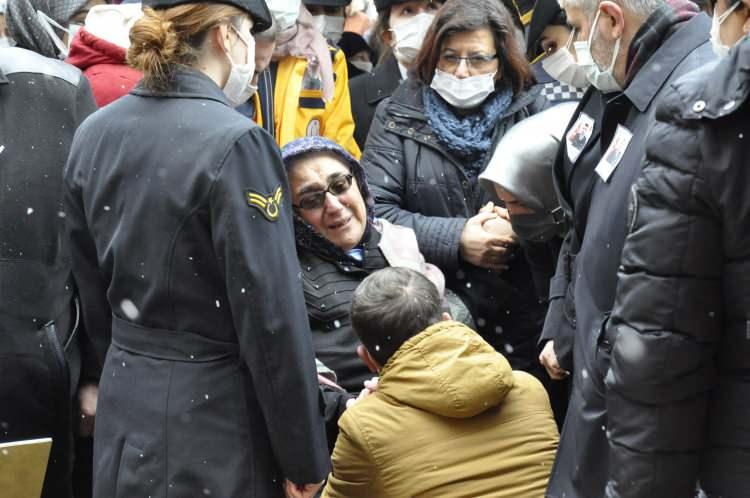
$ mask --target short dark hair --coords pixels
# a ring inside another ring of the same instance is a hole
[[[441,297],[435,285],[422,274],[406,268],[389,267],[373,273],[362,281],[354,293],[352,301],[351,320],[353,328],[362,343],[378,363],[385,365],[390,358],[404,343],[430,326],[440,321],[442,313]]]
[[[416,61],[416,73],[419,80],[426,85],[430,85],[434,76],[445,40],[456,33],[488,29],[492,32],[499,63],[497,87],[504,86],[509,87],[516,96],[533,83],[533,76],[529,65],[514,34],[514,24],[512,15],[500,0],[461,0],[446,2],[437,13],[434,21],[424,40]]]

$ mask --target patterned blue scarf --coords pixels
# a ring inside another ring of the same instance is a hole
[[[505,88],[497,91],[472,113],[466,116],[457,116],[449,105],[430,87],[423,87],[423,102],[428,123],[433,130],[440,144],[463,166],[468,176],[473,179],[479,174],[484,163],[484,159],[492,144],[493,133],[498,120],[510,105],[513,97],[511,89]]]

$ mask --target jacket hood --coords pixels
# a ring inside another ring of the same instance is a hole
[[[511,367],[507,360],[497,352],[478,334],[461,323],[450,321],[445,321],[431,326],[402,345],[384,367],[380,378],[378,392],[402,403],[440,416],[452,418],[470,418],[500,404],[513,386],[514,379]]]
[[[128,50],[130,44],[129,34],[134,25],[143,15],[142,9],[140,3],[118,4],[97,5],[92,8],[87,15],[85,22],[85,28],[88,32],[96,37]]]
[[[65,61],[83,70],[98,64],[111,64],[124,65],[126,62],[126,50],[123,48],[91,34],[86,28],[81,28],[76,35],[71,43],[69,56]]]

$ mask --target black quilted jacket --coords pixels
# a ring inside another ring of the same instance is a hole
[[[668,89],[657,113],[657,124],[648,137],[646,166],[631,193],[629,231],[622,255],[617,294],[608,332],[615,337],[607,386],[612,471],[607,496],[625,498],[692,497],[697,481],[708,497],[737,498],[750,496],[750,288],[750,168],[750,101],[750,41],[745,40],[726,60],[688,75]]]

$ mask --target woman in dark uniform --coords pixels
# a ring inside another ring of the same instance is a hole
[[[84,322],[104,362],[95,437],[94,497],[148,496],[278,497],[285,487],[296,496],[312,496],[327,473],[329,465],[305,305],[298,278],[289,192],[279,152],[270,136],[231,108],[248,99],[254,61],[253,31],[266,30],[271,18],[262,0],[227,0],[223,3],[190,4],[172,0],[151,0],[131,34],[130,63],[144,72],[144,81],[128,95],[91,116],[78,130],[65,173],[67,231],[72,244],[73,269],[82,300]]]

